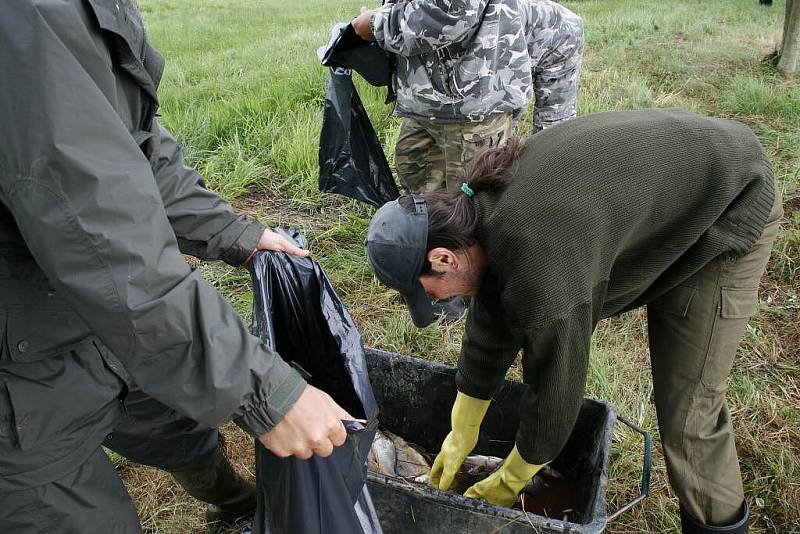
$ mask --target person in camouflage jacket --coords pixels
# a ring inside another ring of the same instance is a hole
[[[578,83],[584,48],[582,19],[564,7],[549,0],[388,0],[381,8],[364,12],[352,22],[361,38],[373,40],[396,57],[396,80],[397,100],[394,113],[404,119],[395,152],[396,165],[401,179],[412,192],[458,187],[458,180],[477,149],[502,143],[511,133],[514,123],[535,95],[534,127],[537,131],[575,116]]]

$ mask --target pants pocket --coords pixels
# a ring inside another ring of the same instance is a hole
[[[477,150],[488,147],[496,147],[502,145],[510,137],[512,130],[512,117],[510,113],[503,114],[494,116],[480,123],[469,123],[463,127],[462,133],[464,146],[464,153],[469,157],[465,157],[465,163],[469,163]]]
[[[689,286],[682,285],[676,287],[665,294],[648,303],[648,309],[653,311],[662,312],[677,317],[686,318],[693,300],[697,293],[697,289]]]
[[[757,288],[730,288],[722,287],[720,297],[720,302],[702,372],[701,379],[703,386],[712,390],[719,391],[726,389],[727,378],[730,373],[735,355],[749,318],[756,312],[758,303]]]
[[[748,319],[757,312],[758,304],[758,288],[727,288],[723,287],[721,290],[721,302],[720,313],[721,317],[728,319]]]

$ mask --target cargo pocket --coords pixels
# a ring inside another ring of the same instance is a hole
[[[18,363],[28,363],[56,356],[69,351],[82,344],[88,343],[92,332],[74,311],[46,309],[34,306],[9,305],[6,326],[6,351],[11,361]]]
[[[490,148],[497,147],[505,143],[511,133],[512,118],[510,113],[505,113],[491,117],[483,122],[475,123],[469,123],[462,128],[463,148],[463,153],[462,162],[465,167],[471,162],[478,151],[484,148]]]
[[[101,442],[122,412],[120,399],[126,388],[124,369],[114,370],[90,337],[87,343],[79,343],[66,353],[59,349],[58,355],[14,367],[14,374],[2,377],[8,394],[6,400],[13,416],[15,436],[19,448],[26,451],[41,448],[49,451],[58,450],[65,454],[80,447],[88,440]]]
[[[756,312],[758,303],[757,288],[728,288],[722,287],[720,297],[720,303],[704,364],[701,379],[702,384],[711,391],[722,391],[726,389],[727,382],[738,347],[749,319]]]
[[[721,317],[728,319],[748,319],[757,312],[758,304],[758,288],[721,288],[721,304],[720,311]]]

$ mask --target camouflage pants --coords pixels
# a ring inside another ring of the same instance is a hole
[[[395,150],[395,162],[398,174],[406,188],[413,193],[422,193],[443,189],[454,190],[459,187],[466,167],[480,148],[502,145],[513,132],[511,113],[496,115],[486,121],[473,123],[441,123],[423,122],[404,118]]]

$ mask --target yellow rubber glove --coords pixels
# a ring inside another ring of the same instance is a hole
[[[441,449],[435,460],[430,473],[430,485],[446,491],[452,483],[455,475],[466,457],[474,448],[478,440],[480,425],[489,407],[490,401],[473,398],[459,391],[451,412],[451,431],[443,442]]]
[[[520,455],[516,445],[502,465],[488,477],[468,488],[464,495],[473,498],[481,499],[495,505],[509,507],[513,505],[518,495],[523,488],[545,464],[537,465],[527,463]]]

